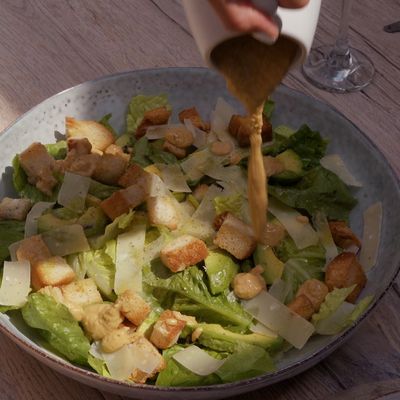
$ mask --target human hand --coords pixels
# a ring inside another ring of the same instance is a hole
[[[258,8],[249,0],[209,0],[212,5],[217,12],[223,22],[228,29],[245,33],[248,32],[263,32],[275,40],[279,34],[279,28],[269,15]],[[308,4],[309,0],[278,0],[279,6],[287,8],[300,8]]]

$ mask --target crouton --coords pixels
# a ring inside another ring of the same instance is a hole
[[[343,249],[349,249],[354,246],[354,247],[359,248],[361,247],[361,243],[358,238],[350,228],[344,221],[329,221],[329,227],[335,244]]]
[[[141,336],[130,345],[137,347],[139,352],[146,354],[148,359],[159,361],[153,371],[147,373],[136,368],[133,370],[129,379],[136,383],[145,383],[147,379],[154,377],[157,373],[161,371],[166,367],[166,363],[164,359],[157,349],[152,343],[143,336]]]
[[[63,258],[58,256],[55,256],[44,260],[39,261],[32,266],[31,273],[32,286],[36,290],[46,286],[59,286],[67,284],[71,282],[75,279],[75,273],[73,270]]]
[[[312,303],[308,297],[302,294],[298,296],[292,301],[292,302],[288,304],[288,308],[293,312],[302,317],[305,319],[309,320],[311,318],[315,311]]]
[[[246,147],[250,145],[249,137],[252,131],[251,122],[249,117],[245,117],[238,115],[232,115],[228,128],[230,134],[237,139],[239,146]],[[263,123],[262,130],[261,134],[263,142],[272,140],[272,126],[265,116],[263,116]]]
[[[160,225],[165,226],[174,231],[178,226],[179,216],[174,204],[172,200],[169,196],[159,196],[157,197],[149,197],[147,200],[147,206],[149,223],[152,225]]]
[[[137,164],[131,164],[125,171],[118,181],[118,185],[119,185],[126,188],[138,182],[138,180],[146,176],[146,172],[142,167]]]
[[[54,173],[57,169],[57,165],[54,159],[47,151],[45,146],[40,143],[33,143],[19,155],[19,161],[22,168],[26,174],[30,184],[35,185],[38,190],[51,197],[53,188],[57,183],[57,179],[54,177]]]
[[[27,199],[14,199],[6,197],[1,200],[0,205],[0,219],[13,220],[17,220],[21,221],[25,220],[28,213],[32,206],[31,200]]]
[[[218,231],[214,240],[214,244],[227,251],[235,257],[240,260],[247,258],[253,253],[256,247],[257,243],[252,230],[251,227],[230,213],[225,217],[221,226]]]
[[[353,291],[347,296],[346,300],[349,302],[354,303],[367,281],[366,276],[354,253],[344,252],[334,258],[327,266],[325,274],[325,282],[330,291],[336,288],[347,288],[356,285]]]
[[[139,338],[139,334],[135,333],[135,330],[131,328],[126,326],[121,327],[112,331],[104,336],[101,341],[101,348],[103,352],[109,353],[113,353],[121,348],[125,345],[132,343]]]
[[[186,151],[184,148],[180,148],[174,145],[168,141],[165,141],[162,148],[163,148],[163,150],[168,152],[174,155],[179,159],[181,159],[185,157],[186,155]]]
[[[190,107],[192,108],[185,109],[181,111],[178,115],[180,122],[184,123],[184,120],[187,119],[191,121],[194,126],[204,131],[207,131],[207,124],[205,124],[200,115],[195,107]]]
[[[160,254],[161,260],[165,266],[169,268],[173,272],[179,272],[190,266],[194,265],[206,258],[208,254],[207,246],[203,241],[195,237],[188,235],[184,235],[175,239],[169,243],[162,249]]]
[[[110,154],[103,154],[100,158],[92,175],[93,179],[106,184],[111,185],[116,185],[119,179],[124,173],[127,166],[127,161],[119,156]]]
[[[118,296],[117,300],[115,303],[115,307],[119,309],[122,315],[126,318],[136,326],[138,326],[146,319],[152,309],[150,307],[143,298],[132,290],[128,289]]]
[[[115,139],[113,134],[105,127],[101,124],[95,121],[89,120],[78,120],[71,117],[66,117],[65,121],[66,127],[66,134],[68,139],[73,138],[85,138],[89,141],[92,146],[93,150],[97,150],[104,151],[110,144],[114,143]]]
[[[81,280],[72,282],[66,285],[56,287],[48,286],[40,289],[40,292],[52,296],[56,301],[65,305],[77,321],[81,321],[84,314],[84,307],[91,304],[102,303],[102,298],[93,279],[88,278]]]
[[[100,204],[101,208],[107,216],[113,220],[119,216],[123,214],[136,207],[142,203],[147,199],[149,190],[148,185],[148,179],[139,179],[137,183],[126,188],[113,193],[110,197],[104,200]]]
[[[159,107],[145,112],[143,119],[137,128],[135,135],[136,138],[139,138],[145,135],[148,127],[150,126],[167,124],[170,116],[172,112],[164,106],[163,107]]]
[[[194,140],[193,134],[183,125],[176,125],[168,129],[165,135],[165,140],[171,144],[179,148],[184,149],[192,145]]]
[[[296,296],[304,295],[310,300],[314,308],[315,312],[319,311],[319,309],[329,291],[329,290],[325,283],[317,279],[309,279],[304,281],[298,289]]]
[[[161,315],[154,325],[153,329],[150,336],[150,340],[157,348],[162,349],[166,349],[174,345],[178,340],[180,334],[186,325],[186,321],[181,318],[181,314],[178,312],[169,310],[165,310]]]
[[[71,138],[67,140],[68,152],[67,157],[73,154],[74,156],[90,154],[92,150],[92,146],[88,139],[86,138]]]
[[[52,254],[40,235],[36,235],[25,239],[21,241],[16,251],[16,256],[18,261],[23,261],[25,260],[30,262],[31,266],[35,266],[39,262],[51,258]]]
[[[99,340],[106,336],[106,335],[120,327],[123,321],[123,318],[118,309],[114,305],[103,303],[98,304],[91,304],[85,307],[84,308],[84,314],[81,322],[86,333],[94,340]]]
[[[117,156],[118,156],[124,160],[128,163],[130,159],[130,154],[124,152],[122,148],[119,146],[115,144],[112,144],[106,148],[104,152],[104,154],[111,154]]]

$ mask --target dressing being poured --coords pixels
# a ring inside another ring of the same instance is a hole
[[[251,148],[248,166],[248,195],[253,229],[258,241],[263,242],[266,224],[268,200],[267,191],[267,179],[264,167],[262,153],[262,141],[261,132],[263,121],[262,117],[264,105],[270,95],[286,74],[295,57],[299,46],[292,40],[282,36],[272,45],[265,44],[250,35],[246,35],[227,40],[215,48],[210,56],[216,67],[226,79],[228,88],[244,105],[249,115],[251,124],[250,144]]]

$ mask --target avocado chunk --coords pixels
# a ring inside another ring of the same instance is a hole
[[[255,263],[262,266],[264,270],[262,274],[264,279],[268,285],[273,284],[275,280],[280,279],[282,275],[284,267],[284,263],[278,259],[271,247],[263,245],[258,245],[254,254],[254,259]]]
[[[304,172],[303,169],[303,164],[301,159],[299,155],[292,150],[288,149],[276,156],[276,159],[282,163],[284,167],[284,171],[281,172],[275,175],[273,175],[273,179],[282,183],[289,183],[294,182],[298,180],[302,177]]]
[[[197,341],[204,346],[217,351],[221,351],[234,352],[238,343],[244,343],[254,345],[270,351],[275,351],[280,349],[283,344],[283,339],[275,334],[268,335],[259,333],[243,334],[233,332],[228,330],[217,324],[212,324],[200,323],[197,328],[202,331]]]
[[[107,217],[99,207],[89,207],[82,216],[78,217],[77,223],[81,225],[83,228],[86,236],[89,237],[95,236],[103,233],[108,222]]]
[[[216,295],[223,292],[228,288],[234,276],[238,273],[239,267],[232,259],[230,256],[221,252],[210,251],[209,254],[205,260],[205,267],[206,273],[208,277],[210,290],[213,295]]]

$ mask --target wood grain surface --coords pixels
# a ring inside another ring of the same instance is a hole
[[[0,0],[0,129],[2,130],[16,118],[44,99],[75,84],[115,72],[152,67],[203,65],[190,32],[179,1],[169,0]],[[400,288],[398,279],[379,305],[351,339],[327,359],[308,371],[285,382],[239,397],[246,400],[273,400],[378,399],[399,389],[400,367]],[[400,34],[387,34],[382,27],[400,18],[400,0],[356,0],[354,6],[350,34],[352,44],[369,55],[377,69],[374,82],[360,93],[337,95],[324,92],[309,85],[297,70],[284,79],[286,84],[307,94],[324,100],[343,113],[368,135],[389,160],[398,175],[400,175]],[[87,400],[115,400],[121,397],[105,393],[78,383],[54,372],[27,355],[2,334],[0,338],[1,365],[0,372],[0,399],[21,400],[32,399]],[[314,45],[333,42],[335,36],[340,10],[338,1],[323,0],[323,7]],[[374,391],[373,387],[390,388],[389,391]]]

